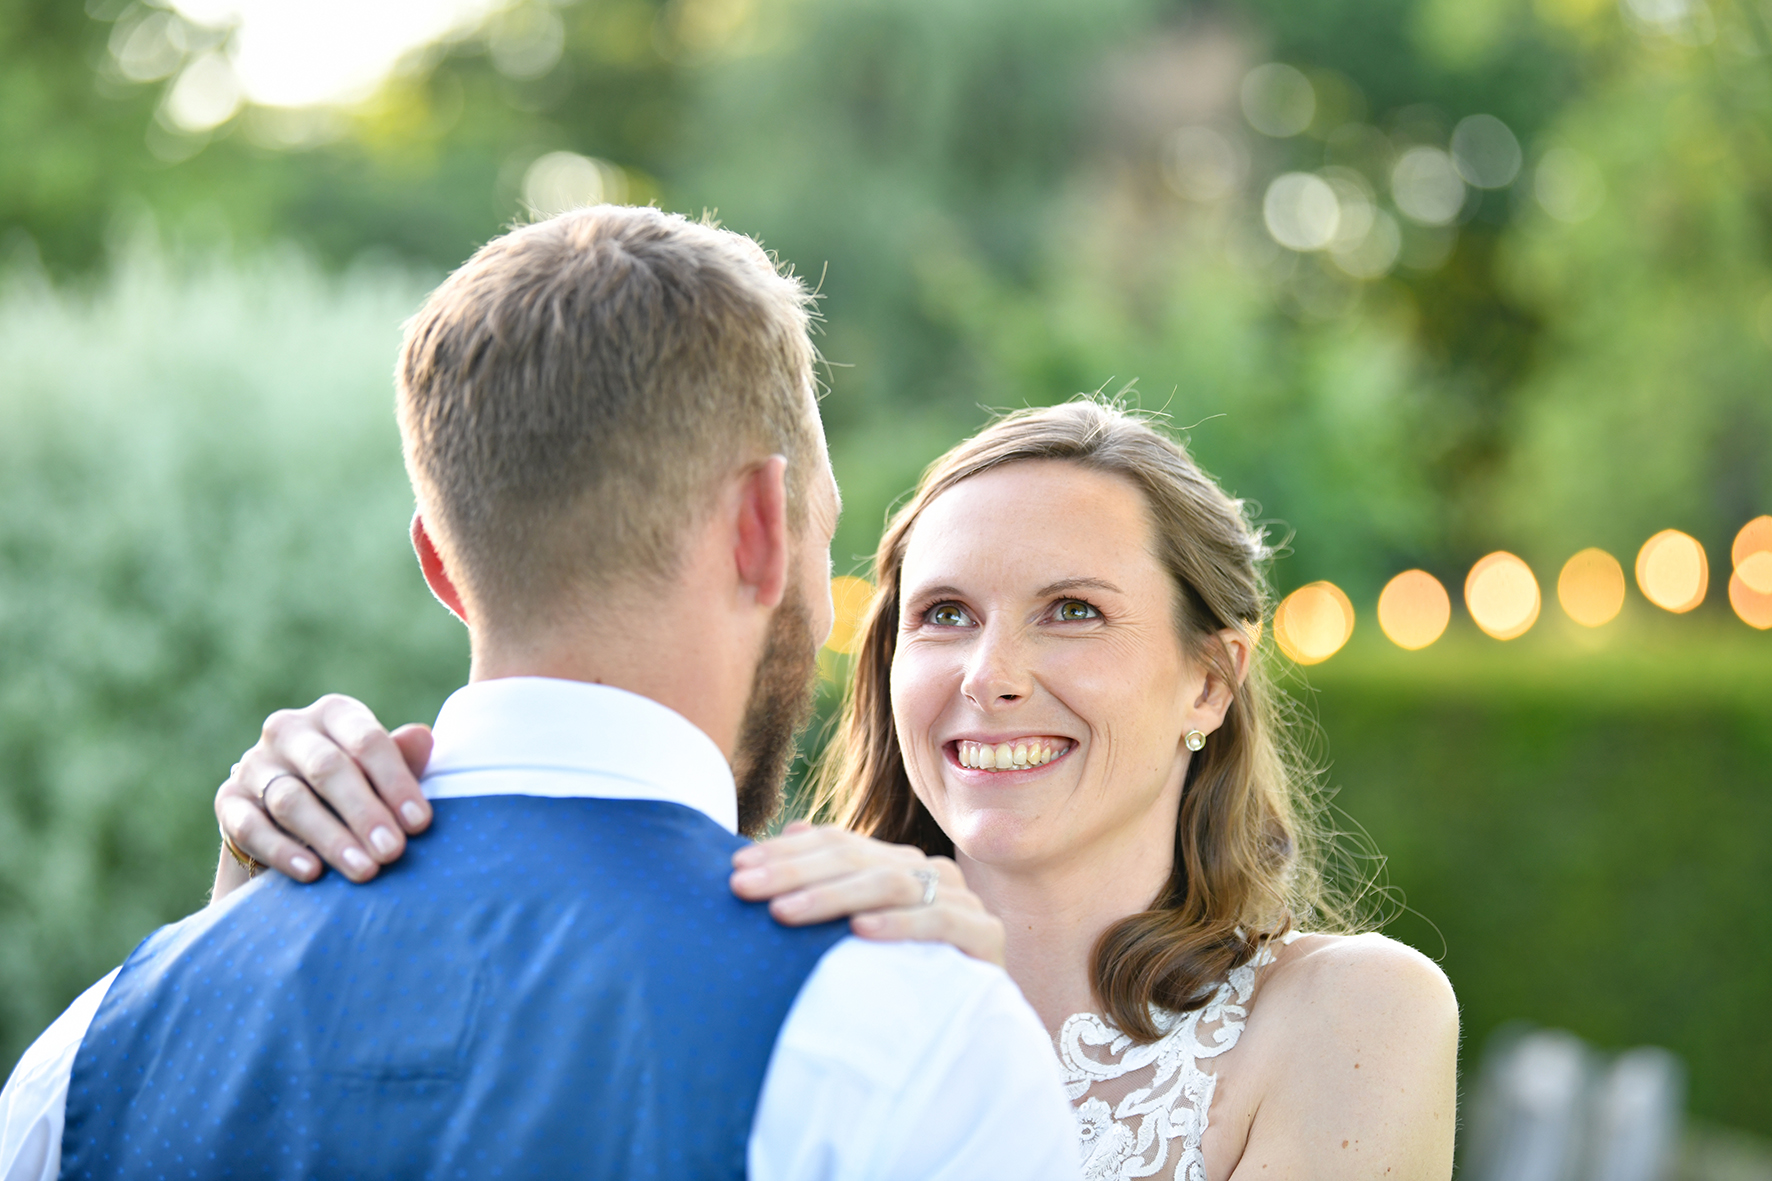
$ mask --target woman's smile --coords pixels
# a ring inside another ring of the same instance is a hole
[[[945,744],[950,760],[963,769],[983,771],[992,774],[1036,770],[1066,756],[1076,744],[1068,738],[1047,736],[1024,736],[997,740],[958,739]]]

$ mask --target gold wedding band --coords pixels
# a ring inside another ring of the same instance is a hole
[[[218,826],[224,848],[247,874],[249,880],[264,870],[266,866],[240,849],[225,830]]]

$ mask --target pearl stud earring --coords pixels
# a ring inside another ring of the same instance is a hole
[[[1203,748],[1206,736],[1200,731],[1196,729],[1188,732],[1185,736],[1184,741],[1187,748],[1191,751],[1197,752]]]

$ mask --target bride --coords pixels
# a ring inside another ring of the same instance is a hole
[[[936,461],[886,530],[874,562],[876,587],[840,726],[819,776],[819,802],[835,826],[797,825],[736,855],[732,888],[794,925],[849,915],[856,934],[879,939],[942,939],[1005,966],[1050,1031],[1073,1099],[1087,1178],[1213,1181],[1279,1177],[1421,1179],[1450,1177],[1455,1123],[1457,1005],[1444,975],[1420,954],[1377,934],[1317,933],[1328,924],[1301,772],[1258,652],[1266,604],[1263,543],[1233,501],[1174,443],[1128,412],[1087,399],[1006,416]],[[394,860],[430,816],[414,774],[429,757],[428,731],[412,725],[387,735],[359,703],[336,696],[275,716],[216,797],[225,839],[216,895],[235,889],[261,863],[307,881],[322,872],[312,853],[359,882]]]

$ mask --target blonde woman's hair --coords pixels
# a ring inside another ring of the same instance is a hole
[[[1178,818],[1172,875],[1150,910],[1121,919],[1103,934],[1092,953],[1092,982],[1104,1014],[1122,1031],[1146,1043],[1159,1037],[1151,1006],[1178,1012],[1199,1006],[1227,973],[1324,904],[1307,792],[1310,781],[1283,727],[1281,703],[1258,656],[1239,685],[1219,632],[1236,627],[1258,640],[1269,603],[1263,571],[1271,553],[1243,508],[1195,465],[1185,449],[1135,414],[1093,396],[1058,406],[1010,413],[942,456],[926,470],[912,498],[892,517],[875,557],[876,587],[837,732],[819,769],[815,797],[819,811],[859,832],[949,856],[954,846],[911,789],[894,725],[889,680],[899,626],[901,569],[910,532],[927,506],[956,484],[1005,464],[1057,460],[1130,480],[1145,496],[1158,558],[1175,584],[1175,625],[1189,659],[1210,663],[1235,689],[1223,724],[1190,761]]]

